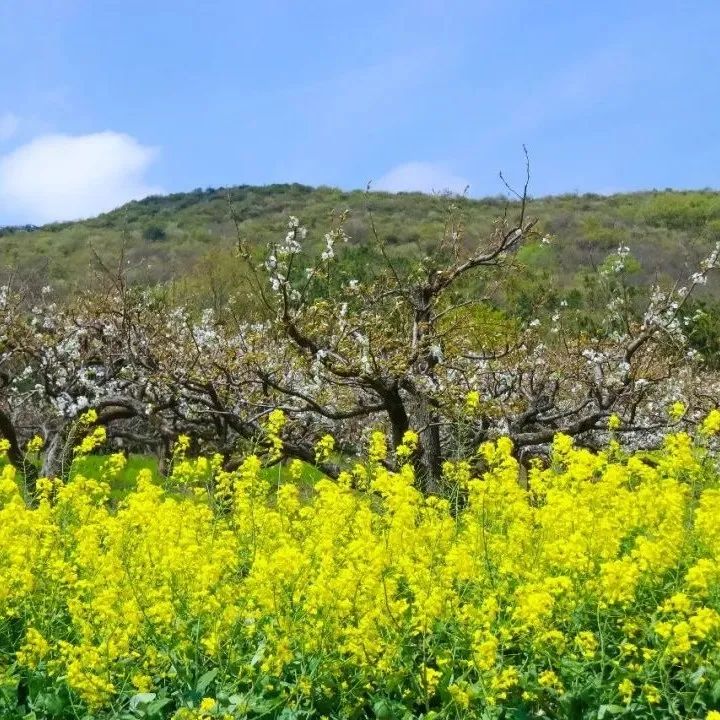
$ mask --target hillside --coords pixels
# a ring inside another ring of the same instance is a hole
[[[88,280],[88,269],[98,265],[98,258],[114,265],[124,245],[129,276],[134,282],[149,283],[212,274],[228,263],[217,262],[236,243],[236,230],[229,211],[228,196],[232,199],[242,235],[258,247],[282,237],[288,215],[297,215],[308,228],[310,240],[320,242],[332,212],[349,208],[351,212],[347,230],[352,240],[351,256],[362,270],[370,233],[369,207],[378,233],[395,256],[418,256],[424,245],[441,239],[450,199],[413,193],[398,194],[347,192],[325,187],[317,188],[295,185],[241,186],[149,197],[89,220],[23,228],[0,228],[0,271],[5,277],[11,271],[38,284],[52,283],[68,290]],[[536,272],[553,274],[565,287],[581,286],[583,269],[595,266],[621,244],[629,246],[640,264],[639,280],[646,280],[657,275],[677,277],[693,266],[720,237],[720,194],[708,191],[654,191],[610,196],[590,195],[567,195],[536,199],[530,203],[529,213],[538,217],[541,230],[554,236],[551,244],[524,248],[523,260]],[[501,197],[476,200],[453,199],[462,208],[468,238],[486,234],[494,217],[504,212],[508,200]],[[708,289],[716,295],[718,287]]]

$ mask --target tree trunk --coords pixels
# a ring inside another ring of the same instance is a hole
[[[9,443],[8,458],[10,462],[17,470],[23,474],[26,495],[30,498],[34,496],[38,474],[37,468],[34,465],[25,463],[25,457],[20,445],[14,425],[9,414],[0,410],[0,437],[4,437]]]
[[[19,443],[13,422],[9,414],[0,409],[0,436],[8,441],[10,445],[8,452],[8,458],[11,464],[18,468],[22,466],[23,456]]]
[[[419,484],[425,494],[441,494],[442,454],[438,417],[431,405],[428,398],[421,390],[415,386],[411,388],[413,428],[417,430],[420,438],[420,455],[416,464],[419,477]],[[422,349],[417,368],[429,378],[438,359],[432,349],[423,346],[427,332],[433,321],[432,305],[434,294],[431,285],[426,284],[415,288],[415,307],[412,340],[412,350]]]
[[[390,420],[392,437],[393,449],[402,444],[405,432],[410,428],[410,422],[402,399],[397,388],[385,398],[387,405],[387,412]]]
[[[415,428],[417,428],[420,440],[420,454],[418,460],[419,484],[425,494],[439,494],[441,490],[442,460],[442,453],[438,420],[437,415],[432,409],[426,396],[419,394],[414,399],[414,405],[412,414]]]
[[[68,436],[72,427],[72,423],[67,423],[56,432],[46,447],[41,472],[41,477],[55,477],[62,478],[69,467],[71,459],[67,456],[73,451],[68,445]]]

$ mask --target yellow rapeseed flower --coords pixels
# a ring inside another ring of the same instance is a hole
[[[0,666],[31,675],[38,688],[66,688],[79,715],[108,716],[138,693],[166,692],[168,697],[187,697],[187,680],[218,669],[218,686],[228,693],[167,714],[197,720],[251,712],[251,702],[281,704],[309,714],[321,706],[328,716],[362,715],[371,704],[379,718],[403,704],[410,715],[468,716],[476,708],[541,710],[549,717],[563,717],[559,696],[595,674],[601,661],[614,680],[585,687],[595,706],[635,703],[639,713],[663,715],[669,707],[698,715],[677,703],[690,696],[712,708],[711,682],[691,685],[689,679],[698,667],[712,668],[720,639],[720,484],[705,434],[673,433],[648,464],[646,455],[610,450],[591,452],[563,434],[554,438],[551,461],[530,468],[526,489],[508,437],[482,444],[478,456],[448,460],[444,473],[458,500],[423,495],[409,459],[420,443],[416,434],[406,434],[396,458],[388,458],[386,437],[379,428],[371,435],[367,454],[346,466],[337,481],[321,476],[312,488],[293,482],[279,482],[263,470],[263,457],[251,453],[230,471],[217,457],[189,457],[190,438],[179,437],[169,478],[142,469],[120,500],[112,486],[127,461],[123,454],[108,455],[90,473],[74,472],[64,483],[41,477],[31,498],[23,475],[5,461],[0,467],[0,623],[9,630],[0,646]],[[264,429],[279,442],[285,416],[274,414]],[[304,465],[297,460],[288,465],[290,479],[300,479]],[[91,446],[101,437],[88,427]]]
[[[44,441],[42,437],[36,434],[34,437],[30,439],[26,445],[26,451],[31,454],[39,452],[44,446]]]

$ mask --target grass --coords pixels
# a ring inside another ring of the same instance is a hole
[[[162,483],[163,479],[159,469],[157,458],[152,456],[136,455],[130,455],[124,468],[119,475],[112,479],[110,496],[113,501],[120,501],[136,488],[138,475],[141,470],[149,470],[155,482]],[[301,490],[301,495],[309,495],[312,491],[313,486],[324,477],[323,473],[315,467],[306,463],[302,463],[302,471],[298,480],[294,480],[290,474],[287,463],[279,463],[263,469],[260,474],[263,479],[274,485],[279,485],[291,482],[297,482]],[[73,464],[69,477],[70,481],[77,475],[82,475],[88,477],[100,477],[102,466],[106,459],[106,455],[94,454],[77,459]]]
[[[157,459],[151,456],[131,455],[127,459],[127,463],[121,472],[111,481],[111,499],[118,501],[126,497],[128,493],[135,489],[138,475],[141,470],[150,470],[155,481],[160,482],[161,478]],[[100,455],[87,455],[74,461],[70,471],[69,478],[72,482],[73,476],[80,475],[88,477],[100,477],[102,466],[106,460],[106,456]]]
[[[162,484],[164,478],[160,472],[158,460],[155,456],[132,454],[127,457],[127,462],[123,470],[110,481],[110,498],[114,505],[124,498],[136,488],[138,475],[142,470],[149,470],[155,483]],[[288,463],[282,462],[261,470],[260,477],[274,486],[292,482],[298,484],[302,496],[307,497],[312,494],[314,485],[325,476],[317,467],[301,461],[302,468],[299,479],[295,480],[289,472]],[[108,457],[101,454],[90,454],[74,460],[67,479],[71,481],[77,476],[102,477],[102,467]],[[0,458],[0,471],[7,461]],[[22,468],[17,468],[20,475],[22,485]]]

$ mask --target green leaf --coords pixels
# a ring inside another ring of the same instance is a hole
[[[248,700],[247,710],[258,715],[268,714],[274,710],[278,705],[277,700],[272,698],[266,698],[256,695],[252,695]]]
[[[283,710],[278,717],[278,720],[296,720],[299,716],[297,711],[293,709],[287,707],[283,709]]]
[[[713,684],[711,692],[711,697],[714,704],[720,702],[720,679]]]
[[[690,678],[692,685],[696,686],[700,683],[704,675],[706,674],[707,670],[705,667],[701,666],[694,672],[692,674]]]
[[[625,711],[624,707],[617,705],[610,704],[600,706],[597,717],[598,717],[598,720],[602,720],[606,714],[615,715],[621,714]]]
[[[159,713],[162,708],[173,701],[169,698],[159,698],[149,704],[145,710],[147,716],[151,717]]]
[[[392,707],[388,700],[382,699],[374,703],[373,708],[375,715],[378,720],[391,720],[394,716],[392,711]]]
[[[215,668],[203,674],[198,680],[196,686],[196,691],[202,695],[208,687],[216,677],[219,669]]]
[[[264,641],[259,644],[257,649],[250,661],[250,666],[253,667],[263,658],[265,651],[266,645]]]
[[[57,693],[47,692],[43,692],[38,694],[31,704],[33,709],[41,711],[51,716],[56,716],[60,715],[67,705],[66,699]]]
[[[136,710],[138,706],[147,704],[153,701],[157,697],[155,693],[138,693],[130,698],[129,705],[132,711]]]
[[[392,701],[386,698],[382,698],[373,703],[373,710],[377,719],[378,720],[396,720],[403,717],[406,711],[405,706],[401,703]]]
[[[526,710],[522,708],[518,708],[513,711],[511,716],[512,720],[528,720],[529,716]]]

